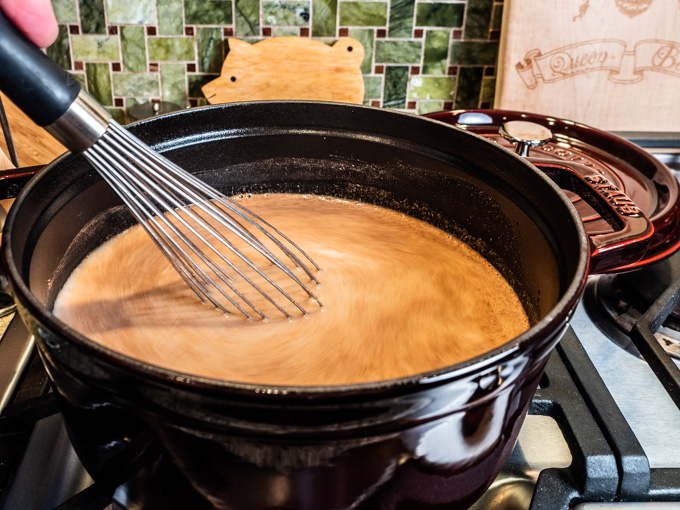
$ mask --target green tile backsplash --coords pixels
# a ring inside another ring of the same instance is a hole
[[[385,2],[363,2],[347,1],[340,4],[340,24],[343,26],[386,26],[388,4]]]
[[[388,37],[393,38],[410,38],[412,34],[413,24],[413,15],[415,7],[415,0],[392,0],[390,3],[390,11]]]
[[[425,43],[423,55],[423,64],[422,73],[426,75],[439,75],[446,74],[447,70],[448,48],[449,44],[450,34],[448,30],[440,30],[434,29],[427,31],[425,38]]]
[[[71,42],[73,59],[77,61],[120,61],[120,53],[119,38],[112,36],[88,35],[72,35]]]
[[[397,64],[402,63],[417,64],[421,61],[422,45],[422,41],[418,40],[391,40],[381,39],[376,41],[375,48],[375,58],[377,62],[388,64]]]
[[[160,94],[159,81],[159,77],[158,73],[113,73],[113,89],[118,97],[134,96],[151,97],[158,97]]]
[[[71,69],[72,66],[71,61],[69,48],[68,29],[65,25],[59,25],[59,33],[56,41],[46,52],[48,56],[54,60],[62,67],[66,69]]]
[[[455,98],[454,108],[464,108],[473,100],[477,99],[481,93],[483,78],[483,69],[478,67],[462,67],[458,73],[458,82],[461,86]]]
[[[76,7],[76,0],[53,0],[53,6],[58,23],[78,23],[78,11]]]
[[[156,0],[105,0],[106,9],[108,16],[108,20],[109,24],[158,24],[158,12]],[[101,3],[102,0],[81,0],[81,3],[85,1]],[[81,15],[81,23],[82,21],[82,13]]]
[[[186,81],[186,66],[183,64],[169,63],[163,63],[160,67],[160,77],[162,85],[161,95],[169,101],[178,104],[186,104],[187,100]]]
[[[435,100],[452,101],[454,93],[456,81],[455,77],[437,77],[415,76],[411,78],[409,94],[409,99],[418,100]]]
[[[123,70],[127,72],[144,72],[148,71],[145,32],[144,27],[140,26],[122,26],[119,30],[122,50]]]
[[[149,59],[151,61],[196,61],[195,41],[193,37],[170,37],[161,36],[149,38],[147,42]]]
[[[184,0],[184,7],[186,24],[191,25],[227,25],[232,23],[232,0]]]
[[[197,45],[198,53],[198,72],[215,73],[219,74],[223,63],[222,55],[225,53],[222,51],[223,43],[223,32],[221,28],[217,27],[202,27],[198,29]]]
[[[409,67],[405,66],[391,66],[386,68],[385,73],[385,79],[383,105],[384,107],[402,109],[406,107],[406,99],[402,92],[406,89],[408,83]]]
[[[106,34],[106,20],[103,0],[79,0],[80,24],[81,32],[84,34]]]
[[[488,14],[493,13],[493,0],[475,0],[475,2],[469,4],[467,9],[464,29],[466,37],[470,39],[483,39],[488,35],[492,17]]]
[[[466,4],[460,3],[419,3],[416,16],[416,23],[418,26],[431,27],[461,27],[463,20]]]
[[[329,44],[341,37],[349,36],[358,39],[365,48],[365,57],[361,66],[365,85],[364,104],[400,109],[422,114],[449,108],[492,107],[496,80],[495,72],[504,0],[377,0],[52,0],[60,28],[58,40],[46,52],[78,79],[117,119],[124,119],[126,108],[149,101],[168,101],[187,106],[207,104],[200,88],[219,74],[228,49],[226,38],[235,37],[253,43],[265,38],[286,35],[315,38]]]
[[[113,106],[112,91],[110,76],[110,64],[89,63],[85,65],[86,73],[86,81],[88,89],[94,98],[103,106]]]
[[[336,36],[337,24],[338,0],[312,0],[312,10],[315,14],[312,18],[312,31],[311,35],[314,37],[332,37]]]
[[[260,0],[234,0],[234,35],[237,37],[243,37],[260,36],[261,27],[260,18]]]
[[[184,26],[183,19],[183,7],[182,0],[157,0],[158,16],[158,33],[161,35],[182,35]]]

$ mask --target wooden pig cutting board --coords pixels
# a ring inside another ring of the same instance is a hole
[[[680,131],[680,0],[505,0],[495,103],[496,108],[520,110],[566,118],[609,131]]]
[[[68,150],[58,142],[43,128],[37,125],[12,103],[4,94],[0,94],[18,157],[20,166],[45,165]],[[9,154],[6,142],[0,129],[0,149]]]
[[[220,77],[204,85],[202,91],[210,104],[238,101],[291,99],[289,100],[323,100],[362,104],[364,97],[364,82],[360,66],[364,57],[364,48],[358,40],[347,37],[339,39],[331,46],[319,41],[301,37],[273,37],[253,44],[233,38],[227,40],[228,51]]]

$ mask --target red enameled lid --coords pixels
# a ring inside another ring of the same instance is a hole
[[[645,213],[654,226],[654,234],[645,256],[636,263],[612,269],[616,272],[632,270],[665,258],[680,249],[680,198],[677,179],[666,166],[640,147],[616,135],[567,120],[530,113],[500,110],[456,110],[427,114],[426,117],[447,123],[486,137],[513,151],[513,145],[499,134],[500,127],[507,122],[519,120],[532,122],[547,127],[553,134],[552,139],[542,146],[529,148],[529,156],[554,159],[578,163],[595,169],[614,183]],[[581,217],[589,234],[613,232],[608,223],[582,199],[570,191],[565,190]]]

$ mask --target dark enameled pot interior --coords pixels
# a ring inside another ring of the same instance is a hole
[[[133,125],[132,132],[225,194],[276,192],[322,194],[369,202],[405,212],[461,237],[493,263],[518,292],[533,325],[530,330],[502,347],[457,366],[395,380],[340,387],[265,387],[197,378],[137,362],[98,346],[50,315],[52,304],[65,279],[86,254],[133,222],[117,197],[79,155],[60,158],[35,178],[17,200],[7,220],[3,244],[5,267],[23,319],[36,335],[39,351],[57,387],[70,435],[80,457],[95,478],[124,472],[129,491],[144,508],[211,508],[207,501],[230,508],[434,508],[444,504],[463,508],[476,499],[498,474],[511,450],[550,350],[561,336],[579,298],[587,272],[588,250],[582,223],[559,189],[529,163],[488,141],[437,121],[379,109],[327,103],[295,102],[266,102],[225,105],[176,113]],[[165,496],[154,493],[152,488],[166,485]]]

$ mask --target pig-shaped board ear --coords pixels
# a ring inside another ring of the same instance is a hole
[[[336,56],[340,58],[346,58],[355,65],[360,66],[363,60],[365,52],[362,44],[358,40],[347,37],[338,40],[332,47],[333,50]]]
[[[364,82],[360,67],[364,56],[364,48],[358,40],[350,38],[341,38],[332,47],[310,38],[296,37],[274,37],[252,44],[229,37],[227,42],[229,50],[222,68],[221,76],[203,86],[202,90],[207,100],[212,104],[236,101],[290,99],[335,101],[362,104],[364,94]]]
[[[234,38],[228,38],[226,42],[226,53],[227,57],[224,62],[221,71],[221,78],[226,78],[234,82],[239,78],[236,74],[229,75],[229,70],[227,62],[232,61],[232,63],[237,59],[242,60],[252,58],[248,55],[255,55],[257,52],[250,43]],[[229,54],[233,55],[231,59],[229,59]],[[234,71],[240,70],[238,66]]]
[[[250,43],[234,38],[227,38],[227,46],[228,50],[227,54],[232,51],[242,54],[244,54],[250,51],[253,51],[252,46]]]

